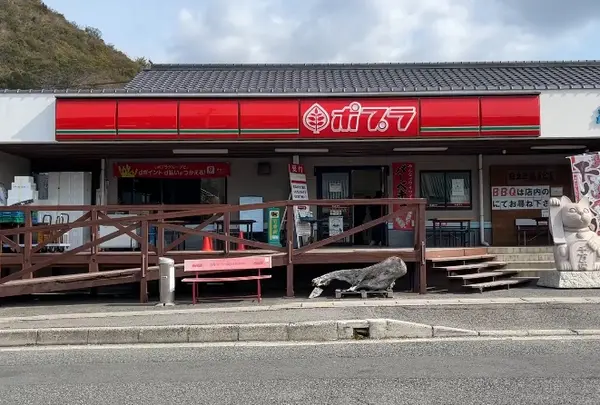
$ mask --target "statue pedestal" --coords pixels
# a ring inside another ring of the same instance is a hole
[[[600,288],[600,271],[549,271],[542,274],[537,283],[537,286],[564,289],[583,289]]]

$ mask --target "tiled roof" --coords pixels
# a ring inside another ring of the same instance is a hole
[[[201,94],[286,94],[311,93],[331,94],[362,93],[418,93],[460,91],[536,91],[554,89],[600,89],[600,61],[575,61],[571,62],[489,62],[455,63],[389,64],[274,64],[268,65],[248,64],[226,65],[154,65],[138,74],[124,89],[131,91],[148,92],[182,92]]]
[[[44,93],[69,96],[84,96],[91,95],[108,96],[165,95],[175,93],[183,95],[232,96],[322,95],[365,94],[381,95],[401,93],[408,94],[466,93],[507,92],[533,93],[545,90],[600,89],[600,60],[588,61],[476,62],[454,63],[375,64],[209,64],[201,65],[179,64],[156,64],[141,72],[122,89],[91,90],[87,89],[43,90],[0,90],[0,94],[29,93]]]

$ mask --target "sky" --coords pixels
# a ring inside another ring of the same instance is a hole
[[[566,60],[599,59],[598,39],[600,35],[600,6],[592,0],[238,0],[44,0],[46,4],[80,25],[98,27],[104,39],[132,57],[146,57],[154,63],[242,63],[419,62],[525,60]]]

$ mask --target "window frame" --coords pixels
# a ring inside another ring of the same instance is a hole
[[[419,173],[419,195],[423,198],[428,199],[424,196],[423,183],[424,185],[423,179],[424,175],[435,173],[442,173],[444,176],[444,187],[447,187],[448,174],[459,174],[469,178],[469,198],[468,205],[449,205],[448,199],[448,194],[446,188],[444,191],[444,206],[430,206],[428,201],[426,206],[426,210],[435,211],[443,211],[447,210],[454,211],[468,211],[473,209],[473,191],[472,170],[421,170]]]

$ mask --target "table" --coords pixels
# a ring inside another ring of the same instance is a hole
[[[254,240],[253,227],[256,222],[255,220],[241,220],[230,220],[230,226],[237,226],[239,231],[241,231],[240,227],[245,227],[246,231],[246,235],[245,239]],[[218,234],[220,232],[224,233],[224,226],[225,220],[218,220],[214,222],[215,226],[215,230]],[[219,247],[221,244],[219,242]]]
[[[442,238],[443,224],[458,224],[458,227],[453,227],[447,230],[449,231],[458,233],[460,238],[461,246],[465,247],[470,244],[470,238],[467,238],[467,235],[470,235],[472,218],[434,218],[432,219],[434,242],[434,246],[439,246],[437,241],[441,242]]]
[[[308,242],[309,244],[314,242],[316,238],[315,239],[315,235],[318,235],[318,229],[315,227],[319,225],[319,224],[329,220],[324,218],[318,219],[314,217],[300,217],[298,221],[310,224],[311,230],[310,237],[309,235]]]
[[[549,228],[549,219],[545,217],[536,217],[538,218],[516,219],[515,221],[515,225],[517,233],[517,246],[527,246],[528,243],[540,237],[547,239],[542,242],[545,244],[552,244],[552,240]],[[533,234],[534,235],[528,239],[529,234]]]

